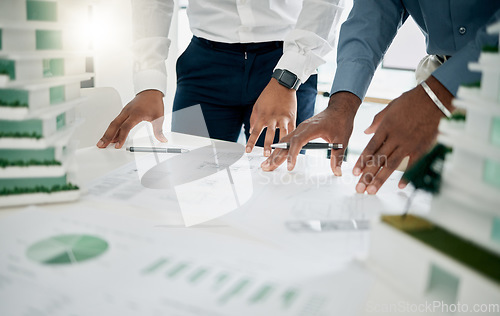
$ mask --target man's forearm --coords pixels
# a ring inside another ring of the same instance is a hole
[[[341,91],[336,93],[331,96],[329,101],[328,108],[329,109],[342,113],[346,119],[350,119],[354,120],[354,118],[362,102],[356,95],[350,92],[345,91]]]
[[[400,0],[386,0],[382,1],[364,0],[356,0],[348,19],[342,26],[340,33],[337,54],[337,68],[331,91],[332,94],[342,91],[349,91],[363,99],[365,95],[376,69],[382,58],[384,53],[392,41],[399,27],[407,17],[404,7]]]

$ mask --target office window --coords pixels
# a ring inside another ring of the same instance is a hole
[[[486,159],[484,164],[483,177],[484,181],[495,187],[500,188],[500,164],[496,161],[488,159]]]
[[[38,119],[31,119],[33,120],[16,121],[0,120],[0,132],[9,135],[13,134],[22,135],[42,135],[43,132],[42,121]]]
[[[452,304],[456,303],[456,301],[459,285],[459,278],[442,268],[435,264],[431,264],[427,292],[431,297],[436,298],[440,298],[447,304]]]
[[[90,73],[94,73],[94,57],[86,56],[85,72]],[[80,84],[81,88],[91,88],[95,87],[95,82],[94,77],[93,77],[89,79],[81,82]]]
[[[64,112],[56,117],[56,129],[58,130],[62,128],[66,125],[66,115]]]
[[[0,89],[0,106],[12,106],[27,107],[28,105],[29,95],[28,91],[23,90],[5,89]]]
[[[37,186],[41,186],[47,188],[51,188],[54,186],[65,186],[67,183],[66,178],[66,174],[65,176],[50,178],[10,178],[0,179],[0,186],[4,190],[15,190],[21,188],[33,188]]]
[[[385,55],[382,65],[385,68],[407,70],[415,70],[420,60],[427,55],[426,48],[425,38],[421,31],[413,19],[409,17],[400,29]]]
[[[11,60],[4,59],[0,59],[0,75],[8,75],[12,81],[16,79],[15,68],[15,61]]]
[[[65,87],[64,85],[62,86],[51,87],[49,93],[50,91],[50,104],[55,104],[60,103],[65,101]]]
[[[491,142],[493,145],[500,146],[500,117],[495,117],[494,119],[493,117],[491,136]]]
[[[500,219],[499,217],[495,217],[493,220],[492,231],[492,236],[491,234],[492,240],[493,240],[498,243],[500,243]]]
[[[48,21],[57,22],[57,3],[50,1],[43,1],[27,0],[26,4],[27,12],[27,20],[32,21]]]
[[[62,32],[57,30],[36,30],[36,50],[60,50],[63,48],[62,41]]]
[[[55,160],[55,149],[53,147],[39,150],[35,149],[0,149],[0,159],[11,161],[22,161],[28,163],[32,158],[30,157],[36,157],[36,160],[40,161],[44,161],[44,160],[48,161]]]
[[[60,58],[58,59],[44,59],[43,62],[43,76],[47,78],[48,77],[63,76],[64,74],[64,59]]]

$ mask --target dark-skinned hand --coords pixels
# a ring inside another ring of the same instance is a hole
[[[297,156],[304,145],[308,143],[311,139],[321,138],[330,143],[342,143],[344,149],[333,150],[331,157],[331,169],[336,176],[342,176],[341,165],[343,160],[344,152],[352,132],[354,117],[357,110],[361,102],[359,98],[350,92],[338,92],[330,97],[329,106],[322,112],[305,121],[298,126],[296,130],[281,139],[280,142],[289,142],[290,146],[289,150],[281,149],[276,149],[268,159],[262,163],[261,167],[265,171],[270,171],[274,170],[286,160],[288,161],[287,166],[288,170],[292,170],[295,167]]]
[[[278,83],[276,79],[272,78],[259,97],[253,108],[250,120],[250,136],[247,143],[246,152],[250,153],[253,149],[263,129],[267,127],[264,145],[264,156],[269,157],[271,153],[271,145],[275,137],[276,129],[279,129],[280,139],[295,129],[297,106],[296,91],[285,87]]]
[[[116,143],[114,147],[118,149],[122,147],[131,129],[139,123],[143,121],[148,121],[152,123],[154,135],[160,142],[167,142],[167,140],[163,133],[162,128],[164,117],[163,93],[157,90],[145,90],[136,95],[136,97],[125,106],[117,117],[112,121],[102,137],[97,144],[97,147],[101,148],[105,148],[111,143]]]
[[[428,151],[435,141],[438,131],[439,120],[444,116],[420,85],[391,102],[386,108],[376,115],[371,126],[364,132],[368,134],[375,133],[359,158],[353,169],[353,174],[361,177],[356,187],[357,193],[364,193],[375,194],[407,155],[409,158],[409,167],[424,154]],[[454,109],[451,103],[453,96],[438,80],[431,76],[426,82],[431,89],[450,111]],[[404,188],[406,184],[402,179],[399,184],[399,188]]]

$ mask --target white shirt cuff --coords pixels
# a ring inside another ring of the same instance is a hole
[[[305,83],[311,75],[316,73],[316,67],[311,65],[316,65],[318,62],[311,62],[311,57],[303,55],[293,51],[286,51],[283,55],[277,64],[275,69],[285,69],[291,72],[296,75],[300,79],[301,83]],[[322,63],[320,60],[320,64]]]
[[[161,92],[165,95],[166,93],[167,80],[167,76],[163,72],[156,70],[145,70],[134,73],[134,85],[135,93],[137,94],[143,91],[148,90],[157,90]]]

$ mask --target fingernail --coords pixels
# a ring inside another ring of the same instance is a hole
[[[169,141],[168,140],[162,133],[160,136],[160,141],[165,143]]]
[[[270,164],[268,160],[265,160],[261,165],[262,168],[266,168],[270,166]]]
[[[269,157],[271,153],[271,151],[269,150],[265,150],[264,155],[264,156]]]
[[[251,148],[250,147],[246,147],[246,153],[250,153],[251,152]]]
[[[293,168],[292,164],[289,160],[287,163],[287,167],[288,171],[291,171]]]
[[[97,147],[102,147],[104,145],[104,141],[103,140],[99,140],[97,144]]]
[[[342,176],[342,170],[340,166],[339,166],[335,167],[334,175],[335,174],[337,176]]]
[[[401,183],[397,186],[401,189],[404,189],[407,185],[408,184],[402,183]]]
[[[358,167],[357,167],[353,169],[353,173],[355,176],[359,176],[361,173],[361,169]]]
[[[367,189],[368,194],[373,195],[377,192],[377,188],[373,185],[369,185]]]
[[[356,186],[356,191],[359,193],[364,193],[365,189],[366,189],[366,185],[363,183],[358,183]]]
[[[118,141],[115,145],[115,149],[116,149],[120,148],[120,144]]]

